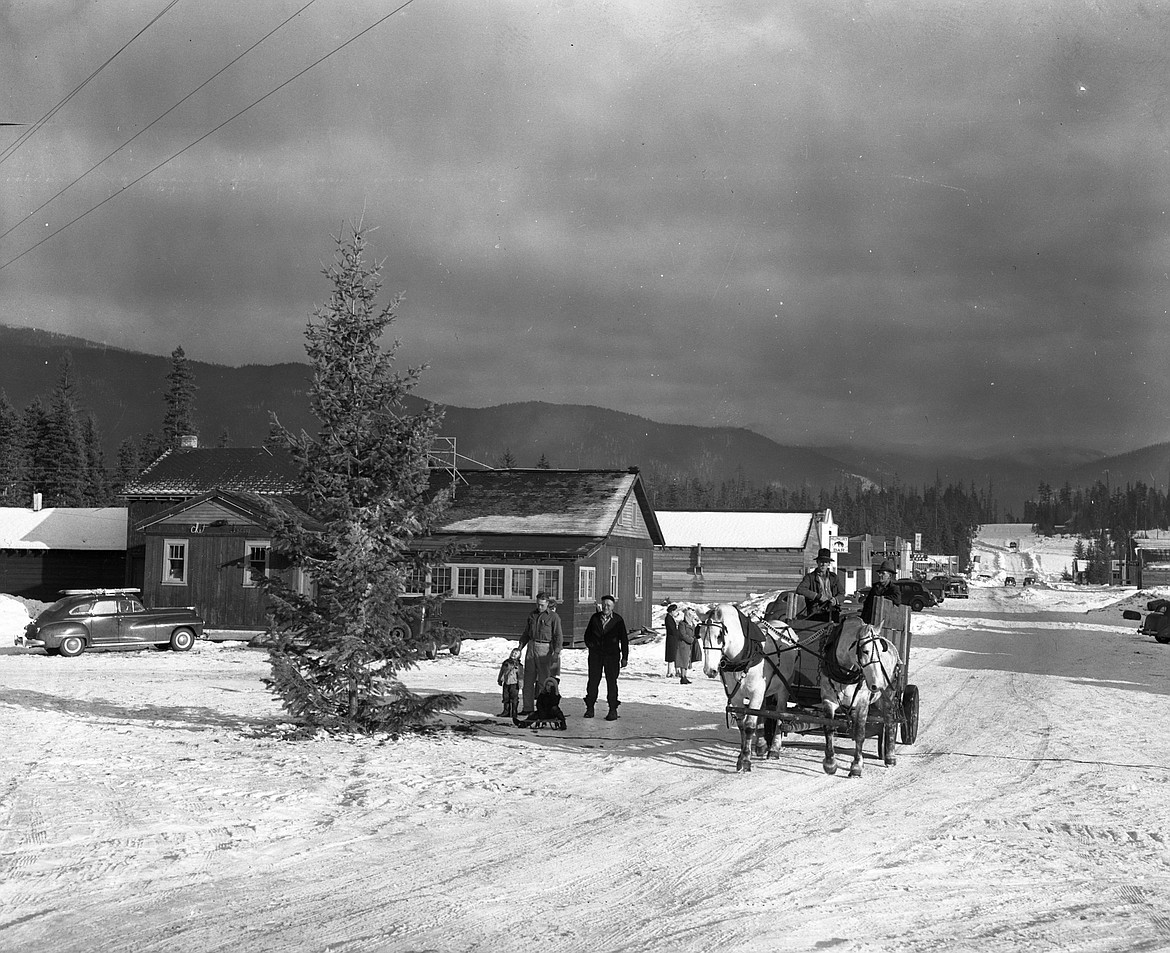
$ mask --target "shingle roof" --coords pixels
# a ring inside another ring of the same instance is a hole
[[[192,497],[217,489],[235,492],[251,492],[263,495],[293,494],[298,488],[298,471],[291,457],[284,451],[261,448],[193,448],[169,450],[122,490],[125,497],[156,497],[161,496]]]
[[[661,543],[661,533],[654,514],[647,502],[640,478],[636,472],[611,470],[510,469],[502,470],[460,471],[454,502],[445,513],[437,532],[605,537],[611,532],[627,499],[634,495],[645,519],[651,540]]]
[[[292,502],[283,498],[271,498],[252,493],[215,490],[181,502],[140,522],[134,527],[135,531],[141,531],[150,526],[168,521],[198,505],[213,500],[261,525],[266,523],[268,515],[264,503],[270,504],[285,515],[295,518],[303,525],[314,527],[318,525],[314,520]]]
[[[667,546],[678,547],[699,545],[718,548],[803,548],[806,544],[813,525],[813,513],[682,511],[659,511],[657,515]]]
[[[0,549],[21,550],[62,550],[125,551],[127,543],[127,507],[81,508],[54,507],[37,510],[15,507],[0,508]]]

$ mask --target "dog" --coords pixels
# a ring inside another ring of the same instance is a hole
[[[561,697],[557,678],[549,678],[542,687],[536,698],[535,711],[524,719],[513,716],[513,724],[518,727],[537,729],[567,730],[566,718],[560,706]]]

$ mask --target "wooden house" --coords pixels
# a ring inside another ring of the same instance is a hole
[[[0,592],[46,602],[56,601],[62,589],[114,587],[123,585],[126,559],[127,509],[122,507],[83,508],[67,507],[32,508],[4,507],[0,509]]]
[[[556,602],[567,644],[580,643],[587,623],[603,594],[615,595],[617,607],[631,631],[652,625],[655,547],[664,541],[638,471],[528,469],[460,471],[454,483],[454,497],[436,533],[420,543],[420,548],[454,547],[456,552],[431,570],[430,589],[448,593],[442,609],[445,620],[478,636],[519,637],[539,591],[546,591]]]
[[[794,587],[814,564],[818,550],[830,547],[830,539],[838,533],[830,510],[810,512],[659,511],[657,515],[665,541],[655,551],[655,592],[665,600],[705,603],[742,600],[749,594]]]
[[[143,539],[146,572],[142,593],[144,602],[151,607],[194,606],[209,628],[254,630],[266,628],[268,602],[258,580],[263,576],[280,574],[287,584],[305,593],[310,581],[273,552],[271,534],[267,527],[266,502],[312,525],[311,519],[284,498],[277,497],[266,501],[257,494],[213,490],[145,518],[133,528]]]
[[[177,505],[215,491],[287,498],[294,494],[299,486],[295,464],[286,452],[261,448],[202,448],[194,446],[169,450],[122,490],[127,505],[128,533],[125,543],[126,564],[124,585],[145,589],[147,585],[146,536],[140,529],[154,515],[168,511]],[[156,574],[161,570],[156,566],[151,569]]]
[[[417,550],[425,554],[455,549],[450,559],[434,565],[419,587],[446,594],[443,619],[477,636],[519,637],[538,591],[548,591],[558,604],[567,641],[579,641],[598,598],[610,592],[631,629],[652,625],[654,546],[663,540],[638,472],[631,470],[479,470],[452,472],[437,468],[432,475],[432,489],[455,494],[435,535],[417,541]],[[223,629],[262,629],[267,622],[263,592],[249,583],[251,571],[289,572],[273,559],[260,497],[302,510],[295,467],[288,455],[260,448],[185,448],[170,451],[124,489],[129,512],[126,546],[131,555],[125,584],[140,587],[149,605],[196,605],[210,626]]]

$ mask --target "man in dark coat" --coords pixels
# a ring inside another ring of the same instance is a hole
[[[605,720],[612,721],[618,719],[618,677],[620,669],[627,665],[629,652],[628,632],[624,619],[613,611],[617,600],[611,595],[604,595],[601,601],[601,609],[591,616],[584,633],[584,641],[588,650],[588,673],[587,692],[584,700],[586,708],[584,717],[593,718],[602,674],[606,677],[609,710]]]
[[[836,574],[830,570],[832,555],[828,549],[822,547],[817,554],[815,568],[806,574],[796,589],[796,593],[805,599],[805,607],[797,618],[824,621],[830,621],[833,616],[833,610],[839,606],[843,595],[843,588]]]
[[[901,597],[899,588],[893,583],[896,573],[896,567],[893,560],[887,559],[881,563],[878,573],[878,579],[867,594],[863,604],[861,616],[863,622],[874,625],[878,599],[885,599],[895,606],[901,606]]]

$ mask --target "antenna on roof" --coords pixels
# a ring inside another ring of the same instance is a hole
[[[458,461],[459,455],[456,449],[457,438],[451,437],[436,436],[428,452],[428,468],[432,470],[440,470],[449,474],[451,479],[451,487],[450,491],[452,502],[455,497],[456,488],[459,482],[468,482],[458,472]]]

